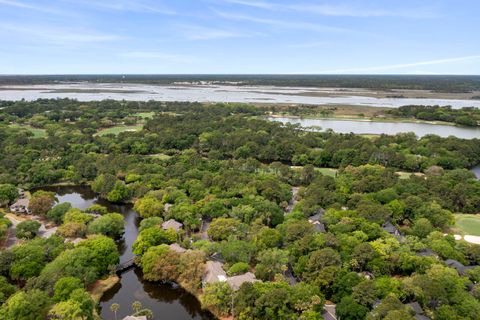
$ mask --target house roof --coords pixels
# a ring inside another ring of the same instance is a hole
[[[454,268],[460,273],[464,273],[465,269],[465,267],[463,264],[456,260],[452,259],[447,259],[446,261],[445,259],[445,264],[449,267]]]
[[[205,271],[203,279],[204,284],[205,283],[213,283],[221,281],[225,281],[227,279],[227,275],[223,269],[223,264],[219,262],[215,261],[207,261],[205,267]]]
[[[322,315],[325,320],[335,320],[337,319],[336,314],[336,305],[332,304],[329,304],[324,306],[324,311],[323,309]]]
[[[326,226],[322,223],[317,221],[312,223],[314,227],[314,231],[317,232],[324,233],[326,232],[325,227]]]
[[[313,223],[313,222],[317,221],[321,221],[320,220],[323,216],[325,212],[325,210],[324,209],[320,209],[316,211],[318,212],[317,213],[313,215],[308,218],[309,222]]]
[[[182,247],[176,243],[174,243],[169,245],[170,249],[170,250],[174,251],[178,253],[183,253],[187,251],[187,250]]]
[[[423,314],[424,312],[419,303],[415,301],[415,302],[408,303],[407,306],[408,306],[417,314]]]
[[[248,273],[227,278],[226,280],[227,282],[233,290],[238,290],[243,283],[248,282],[252,283],[258,281],[253,273],[249,272],[246,272]]]
[[[382,225],[382,229],[386,231],[391,234],[399,233],[397,229],[391,222],[387,221]]]
[[[428,248],[421,250],[416,253],[418,257],[419,256],[431,256],[435,257],[437,256],[435,252],[432,250]]]
[[[30,203],[29,199],[25,198],[23,198],[18,200],[11,206],[14,207],[20,206],[27,207],[29,206],[29,201]]]
[[[182,228],[183,224],[173,219],[171,219],[166,221],[162,224],[162,228],[166,230],[169,229],[175,229],[173,230],[178,231]]]

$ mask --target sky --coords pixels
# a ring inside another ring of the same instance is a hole
[[[34,0],[0,0],[0,74],[475,74],[480,75],[480,0],[294,0]]]

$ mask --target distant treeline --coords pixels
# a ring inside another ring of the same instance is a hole
[[[442,92],[471,92],[480,89],[480,76],[414,75],[41,75],[13,76],[0,76],[0,85],[15,84],[33,84],[86,81],[91,82],[121,82],[155,84],[170,84],[176,82],[196,82],[205,81],[229,84],[234,83],[245,85],[264,85],[287,86],[358,88],[379,89],[385,90],[396,89],[431,90]]]
[[[452,122],[460,125],[469,126],[480,126],[480,110],[476,108],[470,107],[459,109],[453,109],[449,106],[429,106],[409,105],[407,106],[403,106],[397,109],[388,110],[387,113],[399,117],[411,117],[422,120],[433,121],[439,121]]]

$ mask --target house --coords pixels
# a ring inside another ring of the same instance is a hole
[[[22,198],[17,201],[12,205],[10,207],[10,211],[15,213],[26,214],[30,214],[31,212],[29,208],[29,199],[25,198]]]
[[[419,303],[415,301],[407,304],[406,305],[412,309],[415,314],[414,317],[417,320],[430,320],[430,318],[426,317],[424,314],[424,312]]]
[[[226,281],[234,291],[235,291],[239,290],[242,284],[246,282],[253,283],[258,281],[253,273],[249,272],[246,272],[248,273],[227,278]]]
[[[320,221],[323,216],[325,212],[323,209],[319,209],[315,215],[309,217],[308,220],[314,227],[314,231],[320,233],[324,233],[326,232],[325,227],[325,225]]]
[[[464,266],[463,264],[456,260],[452,259],[446,259],[444,263],[449,267],[456,269],[460,276],[461,275],[465,275],[467,270],[473,269],[474,268],[478,266]]]
[[[164,206],[164,212],[167,213],[168,213],[170,209],[173,205],[169,203],[165,203]]]
[[[162,227],[164,230],[173,229],[177,232],[182,228],[183,224],[173,219],[172,219],[165,221],[162,225]]]
[[[223,269],[223,263],[222,263],[215,261],[207,261],[205,267],[205,272],[202,281],[203,286],[204,286],[209,283],[213,283],[217,282],[226,281],[227,277],[226,273]]]
[[[23,199],[26,198],[26,194],[24,190],[20,188],[18,190],[19,199]]]
[[[429,256],[433,257],[438,258],[438,255],[432,250],[428,248],[420,250],[415,254],[418,256],[422,256],[426,257]]]
[[[325,304],[324,308],[322,313],[323,319],[328,320],[337,320],[336,313],[336,305],[332,304]]]
[[[174,243],[169,245],[170,250],[174,251],[178,253],[183,253],[187,251],[189,251],[185,249],[176,243]]]
[[[316,214],[309,217],[308,220],[309,222],[313,224],[315,222],[320,222],[320,221],[323,216],[325,212],[325,210],[324,209],[321,209],[317,210]]]
[[[382,225],[382,229],[388,233],[394,236],[399,236],[401,235],[397,228],[390,222],[388,221]]]

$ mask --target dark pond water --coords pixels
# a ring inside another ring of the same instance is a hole
[[[177,320],[204,319],[214,319],[211,315],[201,310],[200,304],[196,298],[181,288],[171,284],[163,284],[145,281],[139,268],[134,268],[122,274],[120,282],[104,294],[100,303],[101,310],[100,314],[102,318],[107,320],[114,319],[114,315],[110,310],[110,305],[117,302],[120,306],[117,316],[118,320],[131,314],[131,304],[136,300],[140,301],[144,307],[152,310],[154,314],[154,319],[173,319]],[[41,189],[55,192],[60,203],[70,202],[74,208],[85,209],[94,204],[99,204],[107,207],[110,212],[117,212],[123,214],[125,218],[125,233],[124,238],[118,246],[121,254],[120,263],[133,258],[131,247],[138,234],[138,227],[139,221],[137,213],[133,210],[131,205],[116,205],[98,198],[88,187],[74,186],[76,187],[50,187]]]
[[[270,117],[269,120],[285,123],[299,124],[303,127],[320,127],[322,130],[331,129],[336,132],[341,133],[372,134],[383,134],[394,135],[398,133],[409,132],[413,132],[420,137],[430,134],[434,134],[443,137],[454,136],[460,138],[467,139],[480,138],[480,128],[473,128],[448,125],[442,125],[423,123],[393,122],[380,122],[353,120],[323,119],[308,119],[285,117]]]

